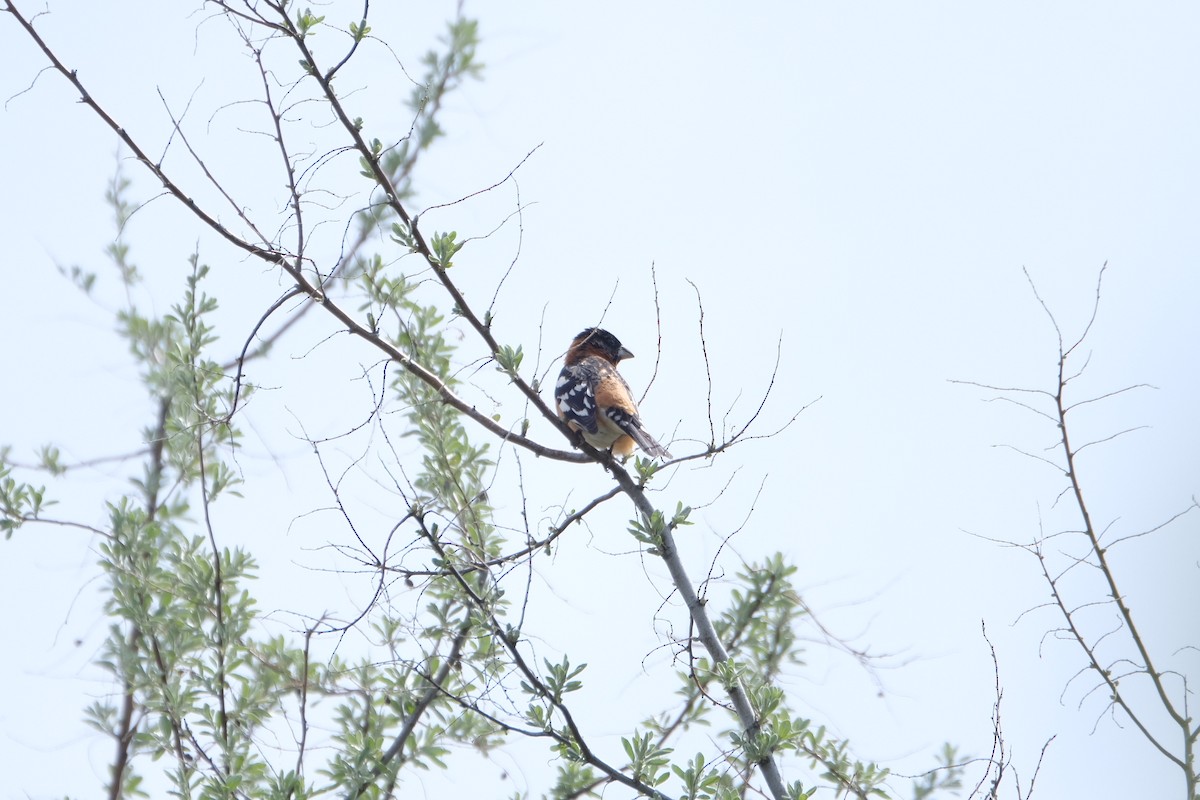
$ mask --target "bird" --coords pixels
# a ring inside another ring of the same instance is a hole
[[[604,329],[592,327],[581,331],[572,341],[556,384],[555,395],[558,414],[573,431],[581,433],[587,443],[600,450],[610,450],[615,455],[628,457],[637,445],[649,456],[670,459],[672,454],[645,430],[628,384],[616,369],[619,362],[634,355],[612,334]]]

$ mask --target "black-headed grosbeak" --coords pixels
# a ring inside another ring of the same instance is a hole
[[[616,455],[624,457],[631,454],[636,444],[649,456],[671,458],[671,454],[643,429],[637,406],[628,385],[616,369],[620,360],[634,356],[612,333],[598,328],[588,328],[575,337],[566,353],[564,366],[557,381],[555,395],[559,415],[573,431],[581,432],[586,442],[600,450],[610,449]]]

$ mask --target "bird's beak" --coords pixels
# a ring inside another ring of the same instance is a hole
[[[631,358],[635,357],[633,353],[623,346],[622,346],[619,352],[619,357],[622,359]]]

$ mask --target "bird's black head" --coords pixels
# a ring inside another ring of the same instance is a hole
[[[633,358],[633,353],[623,346],[619,340],[612,334],[602,328],[588,328],[578,334],[575,338],[572,347],[582,350],[592,349],[596,351],[615,364],[624,358]]]

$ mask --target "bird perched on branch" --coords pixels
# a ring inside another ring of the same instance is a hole
[[[582,433],[584,440],[597,449],[610,449],[617,456],[630,456],[636,444],[650,457],[671,458],[671,454],[643,429],[637,406],[628,385],[616,369],[620,360],[634,356],[614,335],[600,328],[587,328],[575,337],[566,353],[564,366],[557,381],[555,395],[559,415],[572,430]]]

